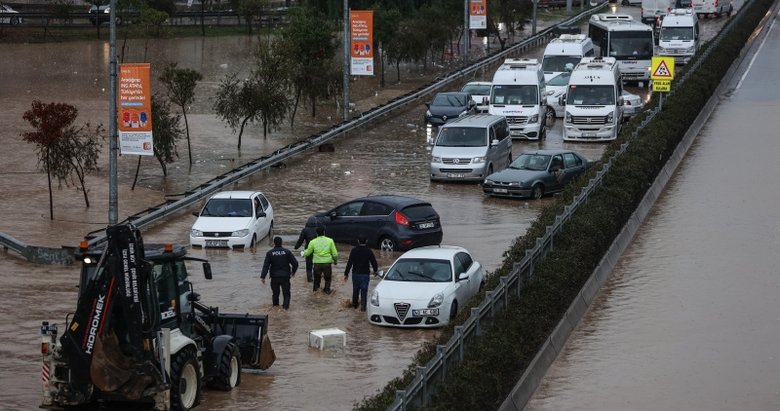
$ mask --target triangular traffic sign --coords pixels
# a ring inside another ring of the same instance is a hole
[[[654,72],[653,71],[652,77],[670,78],[671,79],[673,77],[671,72],[666,64],[666,60],[661,60],[660,64],[658,66]]]

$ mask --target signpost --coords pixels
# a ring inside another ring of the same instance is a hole
[[[655,56],[652,57],[651,70],[651,77],[653,84],[653,91],[661,93],[659,96],[659,108],[663,109],[663,93],[671,91],[671,82],[674,77],[674,58],[666,56]]]

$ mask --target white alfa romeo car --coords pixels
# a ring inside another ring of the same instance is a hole
[[[248,191],[226,191],[215,194],[211,197],[200,212],[193,213],[198,218],[192,227],[190,235],[190,245],[209,248],[251,248],[260,240],[271,235],[273,227],[273,210],[271,204],[263,193]]]
[[[469,252],[462,247],[441,245],[416,248],[406,252],[395,261],[371,294],[367,312],[369,322],[376,325],[402,327],[440,327],[446,325],[457,313],[462,306],[481,289],[485,281],[482,265],[471,257]]]

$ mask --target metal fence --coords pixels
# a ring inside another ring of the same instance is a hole
[[[509,274],[501,277],[498,285],[494,290],[486,292],[485,298],[478,307],[472,308],[470,316],[463,325],[454,327],[454,334],[446,344],[437,346],[435,356],[424,366],[417,366],[415,377],[404,390],[397,390],[395,400],[388,410],[403,410],[430,405],[437,385],[446,379],[448,371],[462,362],[465,350],[479,335],[497,311],[505,309],[511,296],[521,294],[526,280],[533,276],[535,267],[554,247],[555,239],[580,206],[586,203],[591,196],[602,183],[603,179],[618,158],[624,154],[631,142],[654,119],[661,109],[656,107],[648,113],[641,123],[580,192],[573,199],[546,229],[544,235],[538,238],[533,248],[526,250],[525,255],[520,262],[516,263]],[[686,72],[675,84],[682,84],[693,75],[712,50],[738,23],[743,14],[742,10],[732,19],[710,43],[709,47],[691,64]],[[539,373],[532,374],[526,372],[516,386],[514,391],[521,391],[520,398],[528,399],[539,382]],[[568,336],[568,332],[561,332],[547,342],[559,347]],[[544,346],[538,356],[553,356],[546,359],[548,364],[554,359],[555,351]],[[574,307],[581,309],[577,312],[584,312],[586,307]],[[598,292],[596,287],[590,294]],[[559,324],[556,330],[563,327]],[[569,333],[573,326],[569,325]]]

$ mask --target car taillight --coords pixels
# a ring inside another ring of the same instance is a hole
[[[407,217],[405,215],[398,211],[396,211],[395,216],[395,220],[396,224],[409,227],[409,221]]]
[[[718,6],[718,0],[715,0],[714,5],[715,8],[719,7]]]

